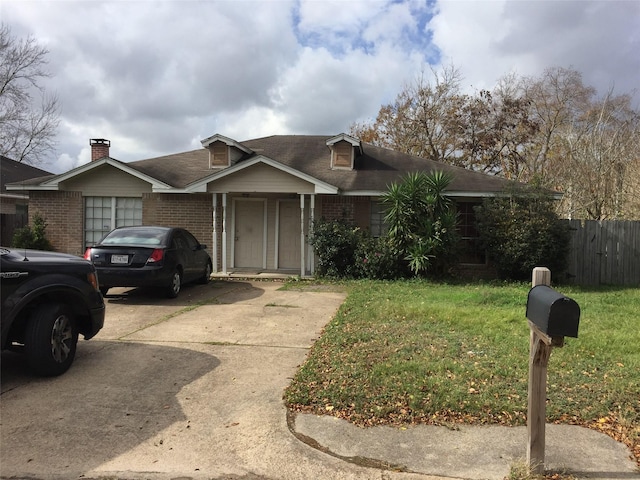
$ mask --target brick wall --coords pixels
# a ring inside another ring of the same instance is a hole
[[[212,234],[212,217],[213,211],[211,194],[168,194],[146,193],[143,197],[143,224],[179,227],[187,229],[202,243],[207,245],[207,250],[212,254],[213,243]]]
[[[321,206],[319,214],[315,216],[327,220],[343,219],[350,222],[354,222],[354,206],[350,197],[332,196],[323,196],[321,199]]]
[[[368,229],[370,225],[370,197],[323,196],[320,200],[320,211],[316,213],[316,218],[323,218],[327,220],[343,219],[364,229]]]
[[[371,222],[371,197],[351,197],[354,207],[354,224],[363,229],[369,230]]]
[[[29,208],[29,224],[32,225],[34,216],[38,214],[44,218],[47,224],[46,235],[56,251],[82,256],[84,252],[84,225],[83,198],[81,192],[63,191],[50,192],[34,191],[30,193]],[[210,194],[151,194],[143,194],[143,224],[172,226],[186,228],[202,243],[207,245],[207,249],[211,255],[213,246],[212,231],[212,202]]]
[[[29,224],[33,226],[33,217],[38,214],[43,217],[47,225],[46,230],[46,236],[56,251],[82,256],[84,252],[83,233],[83,200],[81,192],[65,191],[49,192],[31,191],[29,202]]]

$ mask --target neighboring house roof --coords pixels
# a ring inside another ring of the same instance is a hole
[[[17,196],[22,197],[28,196],[26,194],[22,195],[14,193],[8,194],[6,186],[8,184],[19,184],[27,180],[31,180],[35,179],[38,183],[45,177],[50,175],[52,173],[8,158],[0,155],[0,192],[4,198],[8,196],[15,197]]]
[[[153,185],[153,191],[176,192],[174,193],[206,191],[206,184],[259,163],[267,164],[314,184],[318,193],[338,193],[346,195],[375,195],[386,191],[391,183],[400,181],[408,172],[425,171],[443,171],[453,174],[453,180],[446,191],[453,196],[488,196],[522,184],[502,178],[410,155],[364,143],[344,134],[335,136],[285,135],[276,135],[239,142],[220,135],[214,135],[202,141],[204,148],[217,141],[221,141],[231,147],[237,148],[241,155],[231,166],[221,169],[211,169],[208,148],[125,163],[109,158],[105,158],[82,166],[63,174],[23,183],[31,189],[56,189],[58,183],[76,175],[87,174],[92,169],[106,163],[147,181]],[[357,149],[353,169],[331,168],[331,146],[337,141],[346,141]]]

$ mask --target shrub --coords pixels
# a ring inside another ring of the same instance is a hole
[[[512,194],[506,197],[485,199],[482,205],[475,208],[477,228],[479,232],[481,244],[486,250],[488,256],[495,265],[499,276],[504,279],[523,280],[530,278],[532,269],[537,266],[548,267],[555,275],[563,272],[567,266],[570,237],[568,227],[557,216],[554,206],[554,200],[547,194],[534,189],[524,194]]]
[[[439,172],[430,173],[418,172],[407,175],[400,183],[391,185],[381,200],[386,209],[385,220],[390,227],[387,237],[375,238],[343,219],[329,221],[322,219],[314,223],[314,230],[309,240],[317,257],[317,275],[346,278],[390,279],[407,276],[412,272],[416,275],[428,273],[442,274],[455,262],[459,238],[456,228],[457,217],[452,201],[442,193],[452,180],[452,176]]]
[[[455,262],[459,238],[456,229],[457,218],[452,200],[444,195],[444,191],[451,181],[453,177],[440,171],[428,174],[424,172],[409,173],[399,184],[392,184],[381,199],[386,208],[385,220],[389,226],[389,236],[391,244],[398,256],[407,262],[407,266],[415,275],[430,273],[442,274]]]
[[[355,253],[362,237],[362,233],[359,228],[351,225],[345,219],[327,220],[323,218],[314,222],[313,231],[308,241],[312,246],[317,257],[316,267],[316,274],[321,277],[352,278],[355,274]]]
[[[12,241],[12,247],[19,248],[23,248],[52,251],[53,247],[50,242],[46,237],[46,228],[47,224],[44,218],[38,214],[35,214],[32,221],[33,227],[28,225],[15,231]]]
[[[357,277],[371,279],[394,279],[402,276],[401,262],[387,237],[381,237],[377,238],[363,234],[355,254],[355,268],[354,273]]]

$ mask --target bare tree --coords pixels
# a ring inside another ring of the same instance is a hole
[[[625,204],[624,218],[632,220],[640,220],[640,154],[630,163],[627,174],[625,177],[624,192],[626,201]],[[640,145],[637,145],[638,151],[640,151]]]
[[[525,98],[497,89],[492,92],[485,90],[481,91],[474,97],[468,97],[462,109],[459,126],[462,137],[462,149],[459,164],[467,168],[503,176],[510,179],[521,180],[526,171],[526,149],[539,128],[538,124],[529,117],[529,103]]]
[[[363,141],[390,148],[406,153],[475,170],[504,175],[509,178],[520,178],[523,167],[523,146],[537,130],[537,124],[529,119],[529,102],[506,88],[495,93],[484,90],[473,96],[460,93],[461,75],[455,67],[450,66],[438,71],[433,71],[430,79],[423,74],[412,84],[403,88],[392,104],[382,106],[375,121],[369,124],[353,124],[349,132]]]
[[[640,113],[631,107],[631,97],[627,95],[615,96],[612,89],[603,98],[589,104],[589,108],[574,118],[562,137],[566,153],[565,161],[559,164],[558,174],[565,186],[564,210],[568,216],[600,220],[609,219],[634,218],[633,210],[640,192],[637,187],[637,180],[640,175],[638,168],[638,160],[640,156]]]
[[[457,123],[461,109],[467,100],[459,91],[460,79],[460,72],[455,67],[448,67],[438,71],[432,70],[432,79],[428,79],[423,72],[412,84],[404,87],[392,104],[382,106],[375,121],[370,124],[356,124],[351,126],[350,133],[364,141],[380,146],[391,148],[409,154],[441,161],[455,163],[461,148],[459,130]]]
[[[543,185],[553,187],[562,187],[557,182],[559,177],[554,173],[557,168],[556,163],[564,158],[561,142],[564,132],[581,113],[587,109],[590,102],[595,93],[594,89],[583,84],[581,74],[576,70],[559,67],[547,68],[540,77],[529,77],[522,80],[522,93],[529,103],[530,107],[529,117],[539,125],[538,133],[526,152],[527,164],[526,180],[535,180]]]
[[[59,109],[57,96],[47,95],[41,81],[51,75],[44,69],[47,63],[46,57],[49,52],[46,48],[39,46],[34,38],[30,36],[25,39],[19,39],[12,36],[10,28],[3,23],[0,27],[0,154],[17,161],[33,164],[41,163],[43,159],[55,146],[55,136],[59,121]]]
[[[424,74],[413,84],[403,88],[392,104],[382,106],[374,122],[351,126],[351,133],[361,140],[414,155],[506,177],[563,192],[562,214],[569,217],[595,219],[640,218],[640,112],[631,105],[633,95],[614,95],[612,90],[602,98],[596,97],[595,89],[584,84],[580,72],[569,68],[556,67],[547,69],[538,77],[518,77],[514,74],[504,76],[493,90],[467,95],[460,93],[460,75],[454,67],[433,73],[433,79],[425,79]]]

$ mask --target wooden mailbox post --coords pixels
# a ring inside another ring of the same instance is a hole
[[[537,267],[533,269],[532,282],[532,288],[527,299],[527,311],[526,315],[529,320],[530,332],[530,344],[527,427],[528,427],[527,462],[530,472],[536,474],[544,474],[545,436],[547,369],[552,347],[563,347],[565,336],[577,337],[580,310],[576,302],[560,294],[549,287],[551,282],[551,273],[548,268]]]

